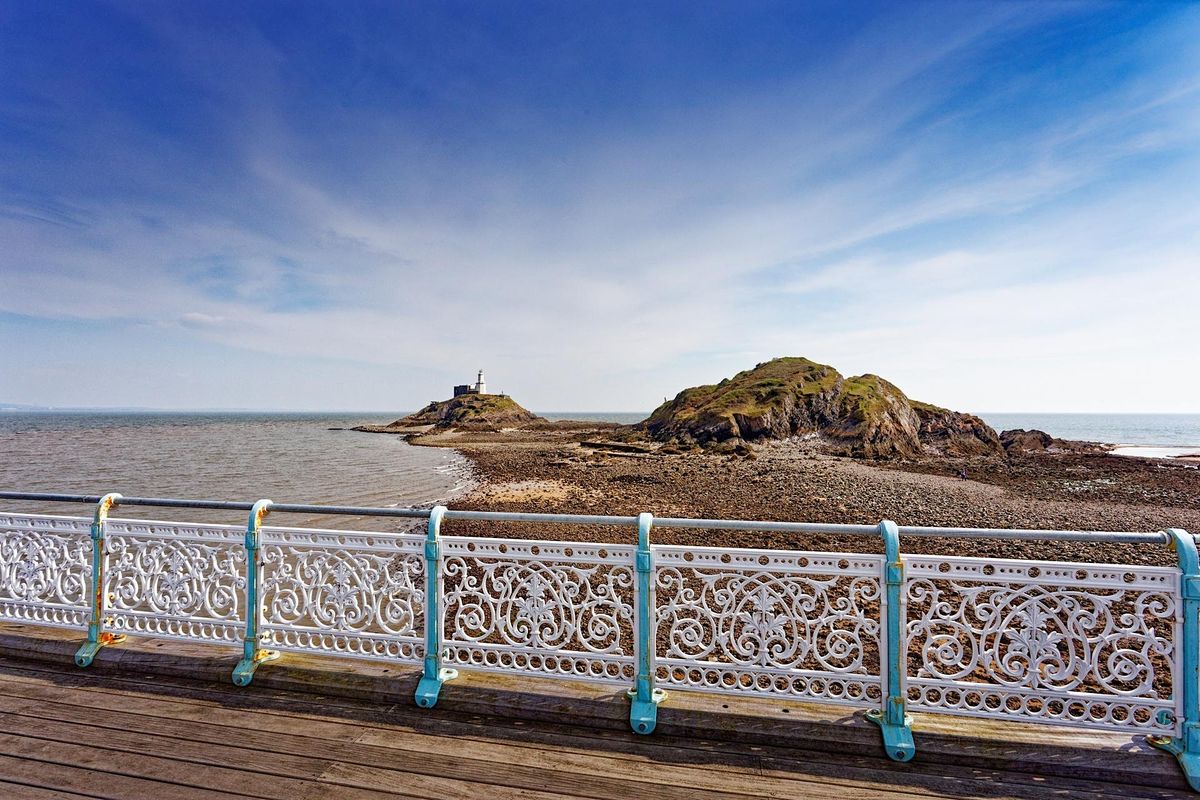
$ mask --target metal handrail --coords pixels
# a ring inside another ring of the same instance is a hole
[[[1163,532],[1099,531],[1077,531],[1024,529],[965,528],[899,525],[900,536],[1018,540],[1166,544],[1170,538]],[[654,528],[734,530],[774,533],[803,533],[878,536],[878,525],[655,517]],[[637,526],[638,516],[591,515],[477,511],[448,509],[443,518],[447,520],[464,520],[558,524]],[[271,514],[286,513],[429,519],[430,509],[316,505],[310,504],[272,503]],[[224,501],[142,497],[123,497],[114,505],[213,510],[249,511],[255,506],[253,502]],[[0,499],[48,502],[83,503],[95,505],[104,495],[86,495],[0,491]]]

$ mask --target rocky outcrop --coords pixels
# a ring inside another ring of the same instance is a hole
[[[1035,453],[1102,453],[1112,449],[1112,445],[1094,442],[1061,439],[1039,430],[1012,429],[1004,431],[1000,434],[1000,440],[1005,452],[1012,456]]]
[[[802,358],[780,358],[758,365],[718,384],[688,388],[661,406],[638,427],[655,440],[707,445],[732,441],[759,441],[812,435],[830,452],[869,458],[917,458],[927,455],[991,455],[1004,453],[995,431],[977,417],[910,400],[899,388],[877,375],[843,377],[835,368]]]
[[[386,427],[393,428],[414,428],[424,426],[433,426],[438,429],[486,430],[520,426],[524,424],[544,421],[544,419],[528,411],[506,395],[476,394],[464,394],[449,400],[432,402],[418,412],[395,421]]]
[[[1000,434],[1000,440],[1006,452],[1012,453],[1029,452],[1043,452],[1052,445],[1054,439],[1049,434],[1039,430],[1012,429],[1004,431]]]
[[[917,401],[911,401],[912,406],[921,420],[919,438],[926,452],[949,456],[967,456],[994,455],[1001,452],[1002,444],[994,429],[976,415],[953,411]]]

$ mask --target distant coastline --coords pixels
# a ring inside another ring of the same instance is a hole
[[[1200,414],[1180,414],[1061,412],[977,412],[978,416],[998,431],[1017,428],[1042,430],[1057,438],[1099,442],[1117,447],[1172,448],[1200,449]],[[408,411],[281,411],[265,409],[202,409],[174,410],[149,407],[54,407],[0,403],[0,414],[11,415],[153,415],[158,416],[208,414],[269,415],[288,417],[320,415],[354,418],[378,417],[394,419],[405,415]],[[611,422],[621,424],[633,424],[646,418],[650,411],[539,411],[539,415],[553,421]]]

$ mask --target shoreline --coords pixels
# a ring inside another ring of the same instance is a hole
[[[634,515],[646,511],[662,516],[874,524],[890,518],[904,525],[971,527],[1152,531],[1174,526],[1200,532],[1200,468],[1175,461],[1117,456],[1105,452],[1024,454],[1007,458],[929,459],[917,462],[876,462],[823,455],[785,441],[750,446],[746,455],[660,452],[653,448],[631,448],[604,441],[617,426],[603,423],[555,424],[526,430],[432,432],[429,428],[379,430],[404,437],[411,445],[453,448],[468,459],[480,483],[455,499],[457,508],[493,511]],[[1167,549],[1149,552],[1135,546],[908,538],[904,543],[905,553],[958,553],[975,556],[1171,565],[1175,558]],[[754,534],[748,532],[655,530],[658,543],[850,552],[878,552],[879,542],[859,536]],[[531,537],[601,542],[626,541],[631,533],[600,526],[523,526],[455,520],[450,535]],[[957,477],[965,466],[969,479]]]
[[[1152,445],[1120,444],[1111,446],[1108,452],[1112,455],[1120,457],[1159,459],[1168,459],[1200,463],[1200,447],[1194,446],[1174,446]]]

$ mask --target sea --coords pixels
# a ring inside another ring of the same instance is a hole
[[[411,446],[398,436],[361,433],[349,429],[362,424],[387,424],[404,412],[358,413],[113,412],[52,412],[0,411],[0,490],[97,495],[116,491],[125,495],[251,501],[266,497],[279,502],[394,507],[450,503],[477,484],[468,460],[454,450]],[[1170,455],[1200,447],[1200,414],[1082,414],[984,413],[979,415],[998,431],[1013,428],[1037,428],[1057,437],[1132,446],[1134,455]],[[319,517],[279,519],[276,523],[347,529],[396,530],[405,523],[387,518]],[[541,412],[546,418],[633,423],[646,417],[642,412]],[[42,513],[89,514],[83,505],[3,502],[4,510]],[[241,512],[187,511],[187,520],[244,524]],[[178,516],[179,512],[126,506],[119,515],[143,518]]]
[[[280,502],[386,507],[431,505],[452,500],[476,485],[468,460],[453,449],[409,446],[401,436],[362,433],[348,429],[361,424],[387,424],[403,414],[338,413],[0,412],[0,490],[97,495],[115,491],[127,496],[248,501],[265,498]],[[364,530],[398,530],[406,522],[379,517],[291,516],[274,518],[276,524]],[[245,525],[243,512],[182,511],[126,506],[115,516],[229,523]],[[90,513],[84,505],[22,503],[0,500],[4,510],[34,513]]]

